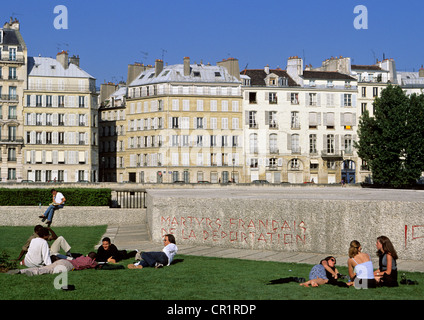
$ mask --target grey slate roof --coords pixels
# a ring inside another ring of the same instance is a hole
[[[62,65],[55,59],[47,57],[28,57],[28,75],[31,76],[57,77],[83,78],[90,78],[94,79],[94,77],[74,64],[70,63],[68,68],[64,69]]]
[[[191,71],[189,76],[184,76],[184,64],[176,64],[174,65],[164,66],[163,69],[157,77],[155,75],[155,69],[150,69],[142,72],[129,86],[137,86],[158,83],[170,82],[207,83],[232,83],[236,84],[241,82],[237,79],[229,74],[226,68],[219,66],[213,66],[201,64],[191,64],[190,67]]]

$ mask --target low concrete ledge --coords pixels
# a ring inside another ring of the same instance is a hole
[[[66,206],[56,212],[54,216],[52,226],[80,226],[129,224],[138,224],[146,222],[146,209],[120,209],[105,207],[82,207]],[[21,206],[15,207],[0,207],[0,225],[5,226],[33,226],[41,223],[40,215],[44,213],[47,207]]]
[[[376,238],[381,235],[389,236],[402,260],[424,260],[422,248],[424,244],[424,195],[423,191],[405,190],[388,190],[336,188],[312,188],[308,189],[288,188],[283,191],[272,188],[238,190],[189,190],[148,190],[147,199],[147,218],[153,241],[160,242],[164,234],[171,233],[176,236],[177,243],[232,248],[256,249],[292,252],[332,253],[336,255],[346,255],[351,240],[357,240],[361,242],[364,251],[372,255],[376,252]]]

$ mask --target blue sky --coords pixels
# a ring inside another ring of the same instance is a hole
[[[399,70],[417,71],[424,63],[424,43],[421,38],[424,22],[423,16],[424,1],[342,0],[297,1],[293,0],[179,0],[167,1],[123,0],[117,1],[101,0],[15,0],[2,3],[0,17],[2,26],[12,15],[21,22],[21,32],[27,45],[30,56],[55,56],[61,49],[80,56],[82,68],[97,78],[97,85],[109,81],[126,80],[127,65],[136,62],[154,64],[155,59],[163,58],[165,63],[172,64],[182,63],[184,56],[189,56],[192,61],[215,64],[222,59],[233,57],[239,59],[240,68],[262,68],[267,64],[272,68],[280,67],[285,69],[287,58],[296,55],[304,58],[306,63],[318,68],[322,61],[333,56],[350,56],[355,64],[373,64],[376,59],[393,58]],[[358,15],[353,12],[356,5],[364,5],[368,11],[368,29],[355,30],[353,22]],[[57,5],[65,5],[68,10],[68,29],[55,29],[53,22],[58,15],[52,12]]]

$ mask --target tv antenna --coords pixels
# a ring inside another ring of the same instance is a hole
[[[167,50],[166,50],[162,48],[161,50],[162,52],[162,61],[164,61],[164,54],[167,53]]]
[[[148,54],[148,52],[140,51],[140,52],[142,55],[142,59],[143,59],[141,62],[143,65],[144,61],[143,60],[147,60]]]

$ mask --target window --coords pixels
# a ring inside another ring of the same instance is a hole
[[[9,141],[16,141],[16,135],[17,127],[15,126],[9,126],[8,129],[8,137]]]
[[[251,158],[250,161],[250,168],[258,168],[258,159],[256,158]]]
[[[268,114],[268,118],[269,128],[272,129],[276,129],[278,128],[277,121],[277,112],[275,111],[269,111]]]
[[[17,113],[16,108],[18,107],[14,106],[9,106],[9,112],[8,119],[17,119]]]
[[[316,106],[317,104],[317,94],[315,93],[309,93],[309,106]]]
[[[300,136],[297,134],[292,134],[291,137],[291,147],[292,153],[300,153],[300,146],[299,142],[300,140]]]
[[[14,168],[9,168],[8,171],[8,180],[16,180],[16,169]]]
[[[257,128],[256,117],[256,111],[249,111],[248,114],[249,128]]]
[[[361,103],[361,114],[363,114],[367,109],[367,103]]]
[[[16,80],[17,78],[17,71],[16,67],[9,67],[9,80]]]
[[[9,48],[9,60],[12,61],[16,61],[16,48]]]
[[[317,135],[315,134],[310,134],[309,137],[309,153],[314,154],[318,153],[317,152]]]
[[[177,117],[172,117],[172,128],[179,128],[179,118]]]
[[[377,97],[378,95],[378,87],[373,87],[373,97]]]
[[[85,98],[84,96],[80,96],[78,97],[79,101],[79,108],[85,108]]]
[[[353,153],[352,144],[353,146],[352,139],[352,135],[345,135],[344,138],[344,152],[347,154],[351,155]]]
[[[47,95],[46,98],[46,107],[52,107],[52,97],[51,95]]]
[[[257,103],[256,92],[249,92],[249,104],[255,104]]]
[[[269,137],[269,152],[272,154],[278,154],[279,152],[277,144],[277,134],[270,134]]]
[[[366,91],[367,88],[366,87],[362,87],[361,89],[362,97],[366,97],[366,93],[367,89]]]
[[[250,134],[249,138],[250,148],[250,153],[258,153],[258,143],[257,134],[255,133],[251,134]]]
[[[203,127],[203,118],[201,117],[197,117],[196,120],[196,129],[202,129]]]
[[[299,112],[295,111],[293,112],[291,112],[291,129],[300,129],[299,114]]]
[[[14,148],[9,148],[8,151],[8,161],[16,161],[16,149]]]
[[[345,107],[350,106],[352,106],[352,95],[350,94],[344,94],[344,105]]]
[[[299,102],[298,93],[290,93],[290,98],[291,104],[295,104],[295,105],[299,104]]]
[[[300,163],[299,159],[292,159],[289,163],[289,170],[300,170]]]
[[[269,92],[268,95],[268,100],[270,104],[277,104],[277,93],[273,92]]]
[[[65,105],[65,97],[60,95],[59,97],[58,95],[58,107],[64,107]]]
[[[334,135],[330,134],[328,135],[327,136],[327,150],[326,150],[328,154],[333,154],[335,152],[334,145]]]

